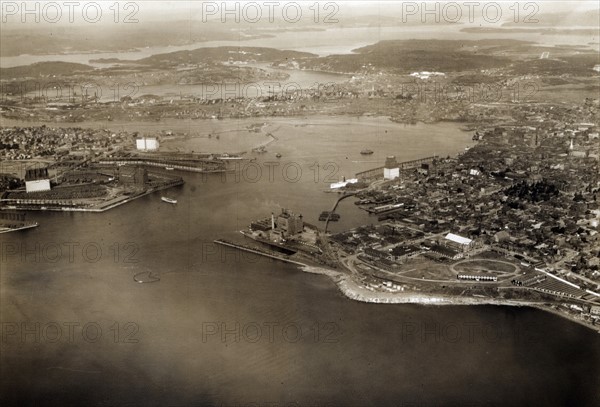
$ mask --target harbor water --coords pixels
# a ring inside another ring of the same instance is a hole
[[[359,303],[344,297],[328,277],[305,273],[298,267],[212,243],[220,238],[245,242],[239,232],[253,220],[285,208],[303,214],[306,221],[317,225],[320,212],[329,210],[339,195],[328,193],[329,183],[352,177],[357,172],[383,165],[386,156],[392,154],[402,161],[433,155],[457,154],[470,144],[471,135],[453,123],[400,125],[383,118],[322,117],[311,119],[267,119],[265,130],[277,137],[264,154],[248,153],[257,159],[224,176],[182,173],[185,185],[146,196],[101,214],[34,212],[28,219],[41,223],[37,229],[1,235],[0,298],[2,324],[0,402],[25,405],[56,400],[59,405],[196,405],[309,406],[534,405],[596,405],[600,400],[600,337],[596,332],[552,314],[529,308],[493,306],[428,306]],[[377,221],[347,200],[339,204],[340,221],[330,225],[334,232]],[[255,120],[200,122],[216,131],[238,128],[241,132]],[[266,135],[247,133],[253,142],[236,145],[236,139],[220,138],[224,151],[246,150]],[[198,136],[194,149],[201,151],[218,141]],[[165,148],[186,147],[180,140],[164,142]],[[178,201],[176,206],[160,201],[164,194]],[[366,158],[359,153],[366,147],[375,152]],[[166,128],[174,123],[153,123]]]

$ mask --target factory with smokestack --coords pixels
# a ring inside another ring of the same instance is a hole
[[[281,213],[276,215],[272,212],[271,217],[252,222],[250,226],[252,230],[258,231],[269,232],[270,238],[276,240],[289,238],[301,233],[304,228],[304,224],[302,215],[297,215],[289,210],[282,208]]]
[[[261,243],[266,244],[276,251],[287,255],[291,255],[299,252],[303,252],[312,256],[319,256],[323,253],[317,243],[318,239],[318,231],[315,226],[304,222],[302,215],[296,214],[287,209],[282,209],[280,214],[271,213],[271,216],[251,223],[248,230],[239,231],[246,237]]]

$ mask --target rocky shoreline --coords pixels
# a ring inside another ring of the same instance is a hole
[[[352,300],[368,303],[399,304],[409,304],[432,305],[440,306],[447,305],[489,305],[506,306],[529,307],[552,313],[600,333],[600,329],[568,314],[563,313],[553,308],[546,304],[530,302],[519,300],[513,300],[486,298],[471,298],[440,295],[412,292],[377,292],[369,289],[359,284],[346,274],[332,270],[320,267],[305,265],[300,269],[307,273],[322,275],[330,277],[343,295]]]

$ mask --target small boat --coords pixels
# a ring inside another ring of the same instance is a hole
[[[283,156],[279,153],[277,153],[276,156],[276,158],[280,158]]]
[[[368,149],[365,149],[360,152],[361,155],[370,155],[374,153],[372,150]]]
[[[172,167],[165,167],[165,170],[169,171],[173,171],[175,169]]]
[[[161,197],[161,199],[164,203],[165,202],[172,204],[177,204],[177,200],[171,198],[165,197]]]

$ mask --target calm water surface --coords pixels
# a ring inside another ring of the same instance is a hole
[[[596,405],[600,400],[600,341],[597,333],[558,317],[533,309],[489,306],[460,307],[366,304],[345,299],[328,278],[299,272],[295,267],[215,246],[212,242],[215,238],[242,239],[237,231],[253,220],[285,206],[304,215],[306,221],[317,223],[318,214],[331,206],[337,195],[324,193],[328,186],[323,167],[329,163],[336,165],[335,180],[381,164],[386,155],[395,154],[401,161],[431,154],[433,145],[439,154],[455,154],[469,144],[470,136],[454,124],[402,126],[381,118],[341,118],[319,117],[309,120],[269,120],[267,126],[278,138],[255,163],[263,172],[259,177],[241,170],[226,177],[183,173],[184,186],[150,195],[103,214],[31,213],[42,226],[26,232],[1,235],[0,302],[2,313],[1,404],[112,405],[268,405],[272,406],[327,405],[377,406],[384,405]],[[376,222],[347,200],[340,205],[341,221],[333,225],[334,231]],[[238,128],[241,135],[249,121],[197,123],[199,133]],[[133,275],[149,271],[160,277],[160,282],[146,284],[134,283]],[[237,136],[238,143],[224,135],[220,141],[229,147],[248,148]],[[193,143],[201,150],[214,141],[199,136]],[[177,206],[160,202],[161,194],[178,199]],[[358,152],[367,146],[376,152],[366,160]],[[281,169],[287,164],[290,173],[284,177]],[[266,136],[257,134],[249,145]],[[59,337],[54,323],[63,327]],[[320,170],[315,183],[315,162]],[[278,160],[273,157],[276,151],[284,156]],[[170,126],[174,123],[159,123],[152,126]],[[68,325],[73,326],[73,336],[69,337]],[[292,171],[301,168],[301,177]],[[267,168],[275,168],[270,178]]]

